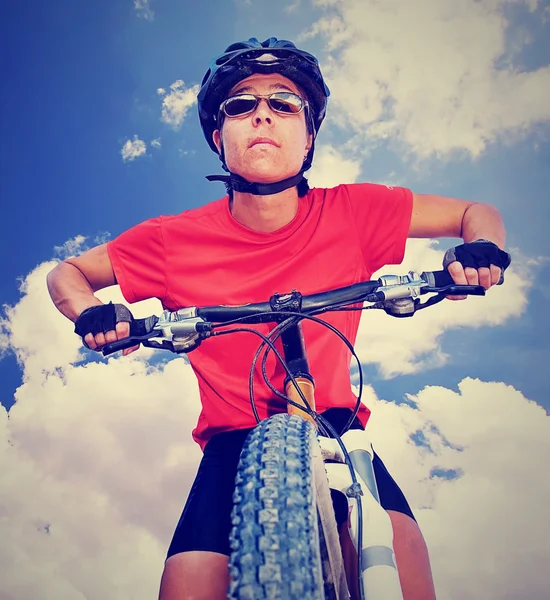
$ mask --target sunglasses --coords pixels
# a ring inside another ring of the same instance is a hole
[[[287,92],[277,92],[266,96],[264,95],[243,94],[237,95],[226,99],[220,106],[220,113],[224,113],[227,117],[237,117],[246,115],[255,111],[261,100],[265,99],[271,109],[275,112],[283,114],[298,114],[309,104],[299,96],[293,93]]]

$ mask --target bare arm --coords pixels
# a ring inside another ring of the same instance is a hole
[[[466,243],[479,239],[487,239],[503,249],[506,235],[504,225],[499,211],[492,205],[427,194],[413,194],[413,208],[409,234],[410,238],[422,238],[461,237]],[[457,284],[481,285],[488,289],[499,281],[501,273],[499,268],[493,265],[489,268],[481,268],[477,269],[468,268],[464,269],[460,263],[454,261],[449,267],[449,272]]]
[[[409,234],[410,238],[422,238],[461,237],[466,243],[477,239],[486,239],[493,242],[503,249],[505,241],[505,229],[499,211],[492,205],[427,194],[413,194],[413,209]]]
[[[93,293],[117,283],[105,243],[90,250],[78,257],[65,260],[54,268],[47,276],[47,284],[50,295],[55,305],[61,313],[74,322],[85,309],[103,304]],[[98,333],[94,337],[91,333],[85,336],[84,340],[90,349],[97,350],[107,343],[128,337],[130,331],[128,322],[121,321],[116,324],[116,329],[105,333]],[[125,356],[139,347],[138,346],[122,351]]]
[[[74,322],[83,310],[92,306],[101,305],[101,301],[94,296],[94,292],[117,283],[107,251],[105,243],[88,251],[81,256],[65,260],[56,266],[47,276],[48,289],[53,302],[61,313]]]

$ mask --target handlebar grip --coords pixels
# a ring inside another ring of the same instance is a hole
[[[107,344],[101,350],[103,355],[107,356],[121,350],[132,347],[141,343],[144,340],[141,338],[136,338],[130,335],[130,337]]]
[[[449,285],[455,285],[454,281],[450,274],[447,270],[442,270],[438,271],[428,272],[422,272],[421,277],[426,281],[430,287],[443,287]]]

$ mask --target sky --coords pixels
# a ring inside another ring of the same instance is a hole
[[[507,226],[507,249],[514,257],[504,285],[490,290],[486,297],[442,303],[405,321],[370,311],[363,316],[356,347],[365,371],[364,401],[373,411],[369,427],[377,450],[408,498],[428,544],[438,596],[440,600],[547,599],[550,525],[546,515],[550,499],[547,465],[550,457],[549,302],[550,76],[550,4],[536,0],[309,0],[287,0],[275,5],[264,0],[212,0],[207,6],[184,0],[98,0],[91,2],[21,0],[4,5],[0,22],[0,199],[3,209],[0,341],[0,594],[2,600],[156,598],[166,551],[199,462],[200,451],[190,436],[199,412],[198,386],[186,359],[143,349],[129,356],[104,359],[82,349],[71,325],[52,305],[45,284],[46,275],[59,261],[108,240],[151,216],[176,214],[222,197],[223,184],[206,182],[205,175],[222,172],[218,160],[204,141],[197,117],[196,92],[210,60],[231,43],[251,37],[289,39],[318,56],[331,92],[327,117],[318,136],[309,182],[318,188],[366,180],[496,205]],[[384,268],[391,273],[440,268],[443,252],[460,240],[409,240],[403,265]],[[131,307],[135,317],[159,312],[159,301],[149,300]],[[125,301],[116,286],[97,293],[101,301]]]

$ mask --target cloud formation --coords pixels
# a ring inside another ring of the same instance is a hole
[[[84,358],[97,355],[83,350],[70,322],[55,309],[47,293],[45,276],[56,263],[43,263],[27,276],[21,288],[22,300],[7,310],[3,333],[23,369],[23,380],[9,414],[0,406],[0,436],[1,502],[0,597],[30,600],[40,597],[85,599],[155,598],[166,550],[200,458],[199,448],[191,441],[190,432],[198,417],[198,388],[188,363],[182,357],[153,367],[148,361],[153,351],[145,350],[128,357],[90,362]],[[141,317],[160,310],[157,300],[132,305],[133,314]],[[117,285],[98,293],[103,301],[123,301]]]
[[[9,415],[0,407],[0,458],[2,507],[0,561],[0,597],[32,600],[38,597],[115,600],[130,597],[143,600],[156,596],[166,550],[201,456],[190,435],[199,414],[198,384],[185,358],[153,362],[160,354],[144,349],[127,357],[102,359],[82,348],[70,322],[57,312],[48,295],[44,278],[56,262],[40,264],[23,282],[20,301],[6,312],[3,337],[23,367],[23,380]],[[550,500],[550,484],[542,477],[544,457],[550,452],[550,420],[542,408],[508,385],[464,379],[456,390],[430,386],[407,397],[411,406],[378,399],[370,386],[364,387],[364,401],[373,411],[370,430],[376,448],[409,499],[430,548],[439,599],[504,600],[520,597],[542,600],[548,588],[548,534],[540,520]],[[132,312],[139,317],[160,312],[158,300],[131,305]],[[477,318],[485,323],[505,318],[510,310],[497,304]],[[98,293],[102,300],[124,301],[116,285]],[[438,253],[431,247],[415,251],[423,266]],[[458,474],[450,480],[444,473]]]
[[[78,235],[73,238],[66,241],[60,246],[54,246],[54,253],[56,257],[62,260],[75,256],[78,256],[88,250],[92,247],[107,242],[110,238],[111,234],[106,231],[98,234],[92,239],[93,243],[91,246],[88,242],[89,238],[88,236]]]
[[[181,125],[190,107],[196,104],[199,87],[198,85],[186,88],[183,80],[178,80],[171,84],[169,94],[162,88],[158,88],[157,92],[159,96],[163,97],[162,104],[162,112],[161,121],[169,125],[177,130]]]
[[[134,0],[134,7],[136,11],[137,16],[146,20],[150,21],[154,21],[154,11],[151,9],[149,4],[150,0]]]
[[[550,121],[550,105],[546,100],[550,86],[550,64],[527,72],[517,65],[517,56],[529,43],[529,36],[518,35],[510,42],[511,25],[508,18],[511,9],[542,13],[541,3],[536,0],[463,0],[429,0],[413,3],[396,0],[381,2],[374,0],[315,0],[314,4],[325,13],[303,37],[318,35],[323,39],[329,52],[324,68],[331,90],[331,117],[339,126],[370,143],[357,145],[367,151],[373,142],[378,144],[386,140],[397,141],[418,158],[434,156],[445,158],[456,152],[477,158],[492,142],[513,142],[529,133],[537,132],[537,127]]]
[[[409,398],[417,408],[377,399],[373,391],[366,388],[366,401],[373,411],[370,426],[374,446],[410,501],[429,548],[438,599],[487,600],[515,600],[522,597],[538,600],[546,598],[550,583],[550,576],[546,565],[550,557],[550,547],[547,543],[550,527],[540,515],[545,513],[550,497],[550,482],[540,474],[545,472],[545,459],[550,453],[550,419],[542,407],[526,398],[517,390],[502,383],[488,382],[465,378],[455,391],[440,387],[427,387]],[[423,439],[423,446],[413,444],[411,436]]]
[[[66,241],[63,245],[59,246],[54,246],[54,251],[55,255],[63,260],[70,257],[77,256],[84,252],[88,248],[85,243],[87,238],[82,235],[78,235],[73,238]]]
[[[449,357],[441,350],[442,334],[446,331],[457,328],[477,329],[481,327],[502,325],[510,319],[520,316],[526,310],[528,293],[532,285],[533,278],[531,273],[537,266],[513,253],[515,261],[506,272],[505,285],[492,287],[483,298],[471,296],[463,301],[446,301],[418,312],[411,318],[401,319],[389,316],[380,310],[370,310],[364,312],[358,334],[356,348],[363,362],[376,364],[382,376],[388,378],[401,374],[415,373],[423,369],[439,367],[445,364]],[[418,271],[441,270],[444,252],[450,245],[440,246],[436,240],[416,239],[407,241],[407,249],[403,263],[398,266],[386,266],[371,277],[376,278],[383,274],[404,274],[411,270]]]
[[[142,140],[139,139],[137,135],[135,135],[133,140],[128,140],[124,145],[121,150],[121,154],[124,162],[132,161],[146,153],[146,143]]]
[[[312,187],[324,187],[328,188],[336,186],[342,183],[343,181],[349,184],[354,183],[358,180],[360,173],[360,162],[356,160],[344,157],[342,153],[332,146],[328,145],[324,145],[316,148],[313,165],[307,177]]]
[[[301,4],[300,0],[294,0],[293,2],[287,5],[283,8],[284,12],[288,14],[295,14],[298,10],[300,8],[300,4]]]

